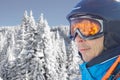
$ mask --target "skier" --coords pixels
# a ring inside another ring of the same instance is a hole
[[[78,52],[81,57],[83,61],[82,65],[81,63],[80,66],[80,71],[82,76],[82,80],[120,80],[120,1],[118,0],[81,0],[72,10],[67,16],[67,18],[70,23],[70,38],[76,42],[78,48]]]

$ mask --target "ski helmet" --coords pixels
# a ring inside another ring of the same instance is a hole
[[[81,0],[73,9],[67,16],[67,18],[69,22],[71,17],[75,17],[77,15],[83,16],[88,15],[103,19],[106,22],[102,23],[104,24],[103,27],[104,31],[103,29],[104,35],[104,45],[106,49],[110,49],[114,47],[120,46],[120,33],[119,35],[120,31],[120,1],[116,0]]]
[[[79,1],[81,2],[77,4],[70,13],[69,15],[68,13],[67,19],[68,17],[68,21],[70,17],[76,15],[76,14],[83,15],[94,15],[99,16],[108,20],[120,20],[120,2],[119,2],[116,0],[81,0],[83,1]]]

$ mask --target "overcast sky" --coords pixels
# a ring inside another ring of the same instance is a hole
[[[0,26],[15,26],[21,24],[21,21],[23,17],[24,11],[27,10],[29,14],[30,10],[34,11],[33,12],[33,15],[36,21],[37,21],[41,13],[43,13],[45,18],[47,19],[48,23],[50,26],[63,25],[67,25],[68,23],[67,19],[66,21],[66,16],[72,9],[80,0],[0,0]]]

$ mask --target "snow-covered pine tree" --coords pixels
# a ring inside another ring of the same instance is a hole
[[[23,41],[24,45],[22,52],[21,51],[20,56],[23,56],[19,58],[23,58],[21,60],[23,59],[23,61],[27,62],[28,65],[27,66],[25,75],[30,76],[26,78],[30,80],[31,79],[37,80],[42,79],[40,80],[45,80],[43,74],[41,73],[44,73],[44,69],[41,67],[43,67],[42,64],[43,64],[39,57],[39,54],[36,54],[37,50],[36,48],[37,44],[35,43],[37,43],[36,36],[36,32],[34,28],[35,27],[37,26],[34,24],[33,26],[34,20],[33,19],[32,12],[30,12],[30,18],[29,19],[30,23],[27,23],[29,26],[25,32],[24,33]]]
[[[35,56],[36,47],[34,46],[36,46],[35,43],[35,34],[34,30],[30,30],[34,28],[29,29],[31,28],[28,27],[35,27],[33,26],[28,26],[29,25],[31,24],[28,22],[22,22],[27,24],[24,24],[20,27],[24,27],[22,28],[26,30],[22,30],[23,32],[22,34],[23,38],[22,36],[22,41],[23,45],[22,50],[18,56],[18,57],[15,62],[15,65],[10,66],[10,64],[8,63],[3,64],[3,66],[5,65],[6,65],[3,70],[3,67],[2,68],[1,72],[2,71],[4,72],[2,76],[4,80],[22,80],[26,79],[31,80],[45,80],[45,79],[42,73],[42,69],[40,69],[44,66],[42,66],[42,62],[40,61],[38,57],[36,57],[37,55]],[[27,26],[27,28],[25,27]],[[43,71],[44,73],[44,70]]]
[[[37,24],[35,22],[34,18],[32,14],[32,10],[30,13],[30,16],[27,15],[27,11],[26,10],[23,18],[22,23],[18,28],[15,28],[15,32],[11,33],[9,33],[13,30],[6,28],[0,29],[2,41],[1,39],[1,50],[0,55],[1,53],[0,62],[1,63],[0,70],[0,77],[4,78],[2,79],[5,80],[73,80],[79,80],[79,74],[78,65],[80,61],[79,60],[80,57],[78,57],[77,52],[75,49],[74,44],[72,41],[70,45],[69,44],[70,40],[67,37],[67,35],[68,27],[60,26],[52,30],[49,26],[47,22],[48,21],[43,18],[43,14],[41,14],[40,18]],[[16,54],[15,57],[17,59],[10,58],[13,57],[15,56],[12,54]],[[10,61],[14,61],[14,65],[13,63],[11,66]],[[6,54],[9,53],[8,55]],[[64,40],[65,38],[65,42]],[[67,47],[67,51],[66,49]]]
[[[67,56],[66,53],[66,48],[64,39],[61,39],[61,41],[59,45],[60,47],[59,60],[60,58],[59,66],[61,73],[59,74],[60,76],[60,80],[67,80],[68,76],[67,74],[66,63]]]
[[[55,37],[53,38],[55,38],[53,44],[54,42],[53,46],[54,44],[54,51],[56,58],[57,62],[56,63],[56,68],[58,76],[58,80],[67,80],[68,75],[67,77],[66,66],[66,57],[67,57],[66,53],[66,49],[64,41],[65,40],[61,37],[60,36],[58,29],[57,29],[55,33]]]
[[[45,73],[44,75],[46,80],[56,80],[57,78],[57,74],[55,68],[56,59],[53,52],[53,47],[52,43],[51,36],[50,28],[47,22],[47,20],[43,20],[43,15],[42,13],[41,18],[38,25],[40,25],[38,27],[40,28],[38,29],[39,31],[40,36],[41,34],[41,38],[38,44],[39,45],[40,45],[41,52],[42,50],[43,52],[45,63],[44,67]]]
[[[29,22],[31,27],[35,30],[36,30],[36,26],[37,27],[33,16],[32,9],[30,12]]]
[[[16,60],[14,59],[16,59],[14,54],[15,52],[14,51],[15,47],[15,43],[14,39],[15,41],[14,36],[14,32],[12,31],[13,32],[9,34],[11,39],[9,42],[9,46],[7,51],[7,55],[8,63],[10,63],[14,61]],[[12,33],[13,33],[13,34],[12,35]],[[11,34],[11,35],[10,36],[10,34]]]
[[[79,55],[78,56],[78,51],[74,41],[71,41],[68,47],[67,48],[67,71],[69,78],[69,80],[81,80],[79,70],[79,64],[82,63],[82,62]]]
[[[5,28],[1,28],[0,32],[1,30],[1,37],[0,44],[1,48],[0,53],[1,57],[0,55],[0,62],[6,59],[7,55],[7,51],[9,43],[8,45],[8,39],[7,35],[9,34]]]
[[[34,32],[35,32],[35,29],[33,27],[35,27],[35,25],[32,24],[35,23],[33,19],[34,19],[32,15],[32,11],[30,12],[30,17],[27,16],[27,12],[25,11],[24,18],[23,18],[23,21],[21,27],[22,28],[22,43],[23,43],[23,48],[22,51],[20,52],[19,57],[23,55],[23,57],[20,58],[24,58],[24,55],[26,55],[26,54],[29,55],[29,52],[30,54],[34,54],[34,49],[35,47],[34,47],[35,45],[34,45]],[[32,21],[31,18],[32,18]],[[33,21],[33,22],[32,22]]]
[[[28,28],[29,17],[27,13],[27,11],[25,11],[22,21],[22,25],[21,23],[20,28],[19,27],[17,33],[15,33],[15,52],[17,58],[18,56],[21,52],[24,46],[24,39],[26,31],[27,26]]]

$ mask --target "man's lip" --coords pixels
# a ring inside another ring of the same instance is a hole
[[[82,51],[86,51],[90,49],[91,48],[82,48],[78,50]]]

